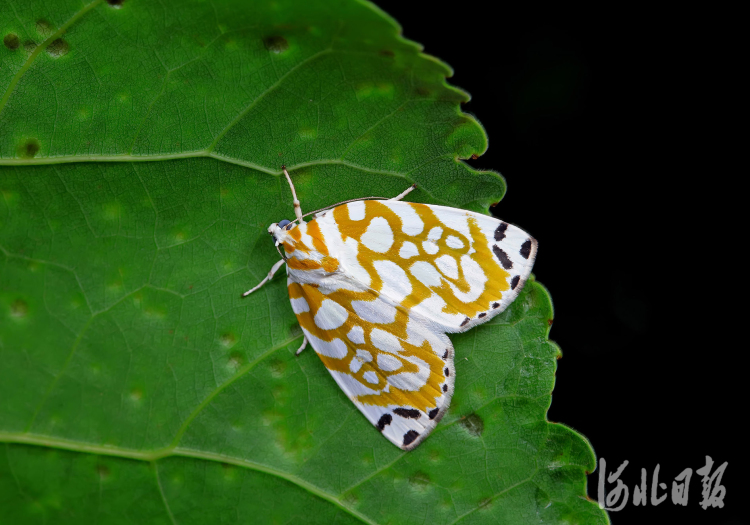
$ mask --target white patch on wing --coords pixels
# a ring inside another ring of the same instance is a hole
[[[459,275],[458,270],[458,266],[456,260],[451,256],[447,255],[443,255],[435,260],[435,262],[439,270],[446,276],[452,279],[458,279]]]
[[[356,292],[365,292],[368,288],[361,283],[350,276],[342,272],[338,272],[325,275],[321,278],[317,280],[313,279],[309,279],[309,276],[316,276],[316,272],[320,270],[305,270],[305,276],[308,277],[307,282],[311,282],[318,285],[318,290],[322,295],[327,295],[337,291],[344,290]]]
[[[369,351],[361,349],[359,349],[356,353],[357,358],[362,360],[364,362],[371,362],[373,359],[372,355]]]
[[[359,326],[353,326],[347,335],[349,340],[356,344],[365,344],[364,332],[363,328]]]
[[[406,329],[407,339],[407,343],[419,347],[421,347],[425,339],[425,326],[413,317],[410,316]],[[420,305],[416,305],[415,308],[419,306]],[[445,304],[443,301],[443,307]]]
[[[372,264],[381,279],[383,284],[380,293],[395,302],[399,303],[412,292],[412,286],[406,273],[401,267],[390,261],[377,260]]]
[[[363,378],[370,383],[374,384],[378,384],[380,382],[376,373],[372,371],[368,371],[363,374]]]
[[[345,242],[346,249],[351,253],[340,260],[341,268],[347,274],[354,280],[362,283],[365,287],[369,287],[371,283],[371,278],[369,274],[360,264],[357,258],[359,245],[356,239],[349,237]],[[363,290],[355,290],[359,292]]]
[[[303,331],[308,340],[316,352],[325,356],[338,359],[345,358],[348,352],[347,345],[340,339],[336,338],[329,342],[321,339],[313,335],[303,328]]]
[[[417,305],[413,307],[419,314],[436,323],[452,331],[458,329],[466,316],[459,314],[449,314],[444,312],[444,308],[447,303],[438,295],[433,293],[432,295]],[[418,343],[412,343],[412,336],[410,333],[409,342],[418,346]],[[407,326],[407,333],[409,333],[411,322]]]
[[[446,242],[447,246],[454,249],[461,249],[465,246],[464,245],[463,241],[459,238],[451,235],[447,237]]]
[[[375,217],[370,222],[365,233],[361,236],[360,240],[366,247],[375,252],[380,253],[384,253],[388,251],[393,244],[394,238],[391,228],[386,219],[382,217]]]
[[[442,279],[440,275],[433,265],[425,261],[417,261],[410,267],[410,271],[414,277],[426,286],[440,286]]]
[[[444,230],[440,227],[433,227],[428,234],[428,239],[431,241],[435,242],[439,240],[442,235],[443,231]]]
[[[399,256],[405,259],[408,259],[419,254],[418,247],[409,241],[405,241],[399,251]]]
[[[355,201],[347,204],[349,215],[350,220],[357,221],[364,219],[365,215],[365,201]]]
[[[433,301],[429,298],[421,304],[426,306],[416,305],[411,311],[421,318],[410,317],[406,327],[407,343],[421,348],[426,340],[431,351],[442,359],[446,349],[452,346],[450,340],[444,332],[449,328],[450,332],[455,330],[445,326],[445,316],[449,315],[448,320],[454,319],[457,327],[465,317],[461,315],[442,314],[442,309],[446,304],[439,296],[433,295],[437,300]],[[425,307],[434,308],[435,311],[422,312]]]
[[[364,385],[358,380],[348,373],[344,373],[329,369],[329,371],[337,383],[348,396],[351,397],[367,395],[378,395],[380,391],[373,390]]]
[[[474,301],[479,298],[484,290],[486,283],[488,279],[480,265],[469,256],[465,255],[461,257],[461,264],[464,275],[469,285],[469,291],[465,293],[461,291],[451,283],[449,283],[452,290],[457,298],[464,303],[469,303]]]
[[[304,297],[300,297],[298,298],[291,298],[290,300],[292,308],[294,313],[297,314],[310,311],[308,303]]]
[[[376,328],[371,331],[370,337],[372,345],[381,350],[392,353],[404,351],[398,338],[387,332],[377,328]]]
[[[423,241],[422,246],[423,250],[427,253],[431,255],[437,254],[439,250],[439,247],[434,242],[427,240],[428,241]]]
[[[415,356],[405,357],[405,359],[410,362],[415,364],[419,367],[417,372],[404,372],[390,376],[387,380],[390,385],[401,390],[408,391],[417,391],[426,384],[430,373],[429,365],[424,361]]]
[[[440,206],[430,206],[430,209],[435,215],[441,223],[459,232],[468,239],[471,239],[471,235],[468,223],[468,219],[469,215],[466,211],[457,209]]]
[[[402,230],[406,235],[413,236],[420,234],[424,228],[424,223],[414,209],[410,204],[396,201],[391,202],[387,201],[381,201],[381,203],[391,209],[402,221]]]
[[[317,326],[324,330],[332,330],[338,328],[344,324],[348,316],[346,309],[334,301],[328,299],[324,299],[314,317],[314,321]]]
[[[356,374],[360,369],[363,364],[363,361],[355,357],[355,358],[351,360],[349,367],[350,371],[354,374]]]
[[[395,357],[388,354],[377,354],[377,364],[380,370],[387,372],[394,371],[402,367],[402,362]]]
[[[371,362],[373,360],[372,355],[368,351],[359,349],[361,350],[357,350],[356,356],[352,360],[350,363],[350,371],[355,374],[359,371],[362,365],[367,362]]]
[[[366,321],[378,324],[389,324],[395,322],[396,308],[382,301],[352,301],[351,304],[357,315]]]

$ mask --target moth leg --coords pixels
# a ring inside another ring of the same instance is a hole
[[[251,289],[241,295],[241,297],[245,297],[252,293],[260,288],[273,277],[276,272],[286,261],[282,259],[277,262],[272,268],[266,277],[257,285]]]
[[[294,355],[297,355],[298,356],[306,347],[308,343],[306,336],[303,336],[303,341],[301,345]]]
[[[397,201],[402,199],[412,191],[416,188],[417,184],[415,183],[406,190],[397,196],[387,200],[396,201]]]

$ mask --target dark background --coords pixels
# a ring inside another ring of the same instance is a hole
[[[479,118],[489,136],[489,150],[470,165],[503,173],[509,192],[492,212],[534,234],[541,245],[533,273],[552,292],[556,319],[550,335],[562,347],[549,419],[575,428],[590,440],[598,458],[606,458],[608,474],[629,460],[621,477],[630,490],[629,502],[623,511],[610,513],[612,523],[676,523],[747,524],[748,474],[745,386],[747,344],[742,333],[747,318],[741,274],[747,267],[737,256],[740,227],[731,216],[745,167],[728,166],[721,137],[733,117],[723,113],[715,60],[719,31],[711,33],[710,14],[692,24],[678,18],[679,13],[627,13],[613,6],[600,11],[549,11],[539,6],[523,13],[492,3],[467,2],[462,13],[445,13],[433,3],[377,0],[377,4],[399,21],[407,38],[423,44],[426,52],[450,64],[456,72],[450,82],[473,95],[463,109]],[[701,477],[694,472],[704,466],[706,454],[714,460],[714,468],[729,462],[721,483],[726,489],[723,508],[701,509]],[[671,502],[671,481],[687,467],[694,470],[686,508]],[[660,465],[659,481],[667,484],[667,499],[655,508],[649,501],[655,465]],[[639,484],[642,467],[647,471],[649,502],[646,507],[632,505],[634,487]],[[588,496],[596,500],[599,470],[589,476]]]

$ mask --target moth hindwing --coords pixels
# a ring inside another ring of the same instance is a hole
[[[415,448],[435,427],[448,408],[454,389],[455,374],[453,346],[446,334],[466,331],[503,311],[517,296],[531,272],[537,249],[536,241],[517,227],[485,215],[454,208],[399,201],[409,190],[391,200],[356,200],[316,214],[313,219],[305,223],[295,194],[297,221],[274,224],[269,229],[278,247],[283,245],[291,304],[305,336],[301,350],[309,342],[337,383],[369,421],[392,442],[406,451]],[[263,282],[267,281],[284,260],[279,262]]]

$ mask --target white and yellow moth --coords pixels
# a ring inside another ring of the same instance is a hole
[[[404,450],[412,450],[428,436],[448,409],[453,393],[455,378],[454,351],[447,333],[463,332],[500,314],[517,297],[532,269],[538,243],[521,229],[493,217],[449,207],[401,201],[416,185],[390,200],[373,197],[351,200],[303,216],[296,192],[286,168],[282,168],[292,191],[296,219],[272,224],[268,229],[282,258],[259,284],[242,295],[247,296],[265,284],[284,263],[287,267],[290,302],[305,337],[297,355],[310,343],[338,385],[370,422],[393,443]],[[308,223],[303,218],[314,215]]]

